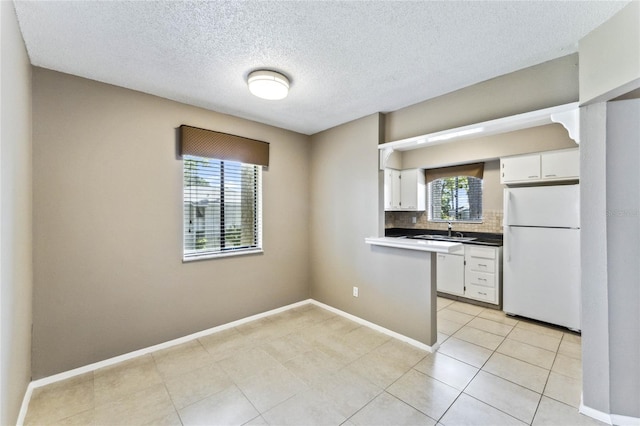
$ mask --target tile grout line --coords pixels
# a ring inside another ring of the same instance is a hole
[[[503,342],[494,350],[493,350],[491,355],[479,369],[473,377],[467,384],[454,401],[447,409],[440,419],[437,420],[439,421],[442,419],[455,403],[458,399],[463,393],[468,396],[477,400],[482,403],[486,404],[499,411],[519,421],[523,421],[506,412],[496,407],[470,395],[464,392],[471,383],[478,375],[480,371],[482,371],[493,376],[501,379],[527,390],[534,392],[540,396],[536,405],[536,409],[535,410],[530,424],[532,424],[538,411],[545,390],[552,370],[548,368],[548,372],[542,392],[539,393],[522,385],[518,383],[513,382],[500,376],[494,374],[484,370],[483,369],[486,364],[491,357],[496,353],[500,353],[500,354],[516,360],[524,362],[530,365],[542,368],[542,367],[535,365],[523,360],[509,356],[509,355],[498,352],[497,351],[500,346],[516,328],[518,323],[521,321],[515,320],[519,322],[513,325],[511,329],[507,335],[503,336]],[[563,331],[558,347],[554,353],[554,360],[552,363],[552,368],[559,351],[559,347],[565,336]],[[529,346],[540,349],[544,349],[533,345],[529,345],[526,343],[511,339],[519,343],[527,344]],[[483,312],[479,312],[474,318],[483,318],[478,316]],[[471,320],[462,326],[464,327],[468,325],[472,320]],[[540,334],[533,330],[527,330],[535,333]],[[557,401],[566,405],[568,405],[561,401]],[[472,344],[476,345],[471,342],[466,342]],[[475,345],[481,347],[483,346]],[[465,361],[457,360],[463,362]],[[486,319],[490,321],[490,319]],[[469,326],[473,328],[475,327]],[[550,398],[554,400],[554,398]]]
[[[483,371],[487,374],[494,376],[528,390],[531,390],[524,386],[501,377],[492,373],[482,370],[487,364],[491,357],[498,353],[504,356],[541,368],[539,365],[532,364],[526,361],[498,352],[498,350],[503,343],[507,340],[509,335],[516,329],[518,322],[515,325],[511,326],[511,330],[504,336],[498,335],[486,330],[476,329],[502,338],[501,342],[495,349],[491,349],[491,352],[488,358],[484,361],[480,367],[477,367],[466,362],[446,354],[442,354],[464,364],[470,365],[477,370],[463,388],[458,393],[453,401],[439,418],[438,423],[447,414],[460,398],[460,395],[464,393],[465,395],[491,407],[517,420],[517,418],[506,412],[471,395],[465,393],[466,390],[470,385],[478,376],[480,371]],[[386,394],[403,403],[409,406],[431,419],[434,419],[432,417],[403,400],[388,392],[389,387],[390,387],[403,377],[405,377],[409,372],[413,371],[427,376],[434,380],[453,388],[452,386],[416,369],[416,366],[428,356],[435,356],[435,351],[434,353],[425,355],[408,367],[408,369],[399,377],[387,386],[381,389],[375,396],[370,399],[363,405],[358,408],[355,412],[345,419],[342,423],[346,423],[358,413],[362,411],[366,407],[370,406],[374,400],[384,394]],[[252,348],[260,348],[262,343],[280,339],[294,334],[302,330],[306,330],[318,326],[322,326],[323,324],[327,327],[326,323],[331,320],[331,316],[326,318],[319,318],[312,322],[306,323],[302,326],[289,330],[286,334],[274,336],[263,339],[254,338],[252,335],[244,336],[245,337],[252,340]],[[555,351],[551,367],[548,371],[545,382],[533,415],[532,422],[537,414],[540,407],[541,400],[545,390],[548,385],[553,366],[558,358],[560,347],[565,340],[568,341],[568,336],[564,333],[560,336],[560,341]],[[381,343],[376,345],[350,362],[342,366],[338,371],[342,371],[350,365],[376,350],[387,343],[391,340],[397,340],[401,342],[403,340],[393,339],[387,335],[388,339]],[[160,375],[162,380],[163,386],[169,397],[173,408],[177,415],[180,422],[184,423],[179,411],[176,406],[174,399],[169,392],[167,385],[167,380],[164,376]],[[249,422],[263,416],[264,413],[260,412],[250,399],[245,395],[243,391],[234,380],[230,380],[233,384],[240,392],[247,401],[248,401],[258,414],[254,418],[249,420]],[[473,317],[473,318],[460,326],[462,327],[455,332],[467,326],[471,328],[477,329],[470,324],[474,319],[481,318],[485,320],[494,322],[497,324],[506,325],[488,318],[480,317],[480,315],[485,311],[483,310],[474,315],[466,314]],[[296,393],[265,411],[265,413],[302,393],[298,390]],[[158,361],[154,355],[155,352],[149,352],[148,355],[150,355],[154,362],[155,369],[159,372],[159,368]],[[206,352],[211,355],[207,349],[200,340],[200,337],[193,339],[198,341],[198,345]],[[536,348],[541,349],[545,349],[512,339],[509,340]],[[464,341],[468,344],[489,350],[490,349],[471,342]],[[93,408],[74,414],[75,415],[92,410],[96,410],[95,400],[94,398]],[[571,407],[576,408],[554,398],[550,398],[550,399]],[[96,370],[91,371],[94,382],[94,393],[95,391],[95,374]],[[283,363],[274,358],[276,362],[286,368]],[[526,330],[534,333],[541,334],[534,330]],[[447,337],[443,342],[454,336],[452,335]],[[217,361],[212,360],[211,364],[217,364]],[[202,399],[210,398],[213,395],[210,395]],[[310,387],[306,385],[305,389],[309,389]],[[447,307],[445,307],[436,313],[438,313]],[[377,329],[373,331],[380,333]],[[332,330],[337,333],[339,330]],[[567,356],[569,358],[576,359],[570,356]],[[365,327],[364,325],[360,325],[360,327]],[[74,416],[73,415],[66,417],[66,418]],[[320,305],[319,309],[323,309]],[[292,373],[296,376],[298,374]],[[564,374],[558,373],[564,376]],[[368,380],[366,376],[364,378]]]
[[[576,408],[572,406],[556,399],[545,395],[544,392],[545,391],[549,381],[551,372],[556,360],[559,353],[560,347],[566,336],[564,331],[561,331],[562,334],[558,343],[558,345],[554,353],[553,361],[552,361],[550,370],[548,368],[548,373],[546,378],[545,383],[540,393],[534,391],[520,384],[513,382],[502,377],[481,369],[485,366],[483,365],[478,371],[465,387],[465,390],[473,380],[477,376],[480,371],[484,371],[486,373],[502,379],[509,382],[538,394],[540,397],[536,406],[530,425],[533,423],[538,412],[542,399],[542,397],[546,397],[553,400],[572,408]],[[512,328],[506,336],[504,336],[503,343],[507,339],[510,334],[515,330],[517,326],[521,321],[518,321]],[[509,356],[509,355],[498,352],[502,355],[527,363],[527,364],[542,368],[542,367],[535,365],[523,360]],[[537,346],[533,345],[513,339],[512,340],[535,348],[547,350],[550,352],[552,352],[545,348],[541,348]],[[528,330],[524,328],[526,330],[534,333],[544,335],[542,336],[554,337],[552,336],[543,334],[538,332],[534,330]],[[484,403],[484,401],[479,400],[470,395],[465,394],[479,401]],[[491,405],[487,404],[500,411],[504,413],[504,412],[498,408]],[[493,352],[491,356],[496,353],[500,345]],[[505,414],[509,415],[514,418],[516,418],[508,413]],[[562,375],[566,377],[572,377],[568,376]],[[475,316],[477,318],[479,314]],[[460,393],[464,393],[464,389],[463,391]],[[468,322],[465,326],[469,324]],[[560,374],[559,372],[555,374]],[[469,321],[470,322],[473,320]],[[472,342],[467,342],[470,343]],[[573,357],[568,357],[571,358]],[[521,419],[516,419],[519,420]]]
[[[160,374],[160,370],[159,370],[157,362],[156,357],[153,356],[153,352],[150,353],[150,354],[154,364],[156,370],[159,376],[161,377],[163,386],[170,400],[176,414],[182,426],[183,424],[184,426],[184,422],[181,415],[169,390],[166,383],[166,378]],[[95,370],[94,372],[94,377],[95,375]]]
[[[464,394],[505,414],[519,421],[520,420],[498,408],[493,406],[470,395],[465,393],[465,391],[471,383],[478,375],[483,369],[489,360],[496,352],[499,346],[493,350],[491,354],[483,364],[480,368],[473,366],[473,367],[478,369],[472,378],[468,382],[438,420],[436,421],[439,423],[449,411],[458,400],[462,394]],[[478,318],[478,315],[484,311],[480,311],[474,318]],[[506,336],[504,336],[502,341],[506,340]],[[511,331],[507,335],[515,328],[514,324]],[[467,343],[473,344],[475,343],[468,342]],[[467,324],[472,321],[471,319]],[[492,374],[487,372],[485,372],[485,373]],[[475,346],[482,347],[477,345]],[[463,327],[467,325],[465,324]],[[457,360],[463,362],[463,361]]]

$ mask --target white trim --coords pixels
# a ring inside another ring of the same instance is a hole
[[[30,400],[32,396],[34,389],[106,367],[160,350],[168,348],[184,343],[253,321],[308,304],[313,304],[377,331],[395,338],[418,348],[432,353],[438,349],[440,343],[430,346],[408,337],[392,331],[360,318],[312,299],[308,299],[268,311],[225,324],[162,343],[84,366],[30,382],[25,393],[17,421],[17,426],[22,426],[24,422]]]
[[[259,319],[311,303],[311,298],[303,301],[288,305],[218,326],[165,342],[101,361],[41,379],[32,382],[35,388],[39,387],[82,374],[138,357],[149,353],[168,348],[181,344],[231,328]]]
[[[265,253],[264,252],[261,246],[256,248],[252,248],[222,251],[198,255],[195,254],[183,255],[183,263],[195,262],[196,261],[211,259],[228,257],[246,255],[261,254]]]
[[[30,382],[24,397],[18,418],[17,425],[22,426],[24,421],[29,403],[34,389],[96,370],[105,367],[109,366],[160,350],[168,348],[184,343],[253,321],[259,319],[311,303],[311,299],[309,299],[298,302],[248,317],[215,327],[145,348],[67,371]]]
[[[27,389],[23,398],[17,421],[17,426],[23,426],[27,411],[30,400],[34,389],[33,382],[30,382],[27,387]]]
[[[580,144],[580,112],[579,108],[569,110],[549,115],[552,122],[561,124],[566,129],[568,133],[570,138],[574,140],[576,144]]]
[[[636,417],[632,417],[623,415],[613,414],[608,414],[598,410],[585,406],[582,400],[582,395],[581,400],[579,408],[580,413],[610,425],[621,426],[640,426],[640,418]]]
[[[610,415],[595,409],[585,406],[581,400],[579,408],[579,412],[587,416],[595,419],[607,424],[612,425],[612,420]]]
[[[378,145],[378,150],[385,150],[389,149],[402,151],[430,146],[438,144],[505,133],[554,123],[552,117],[556,117],[569,132],[570,137],[579,139],[579,112],[575,112],[579,107],[578,102],[571,103],[487,121],[412,137],[400,140],[393,141]]]
[[[613,425],[628,426],[636,426],[640,425],[640,418],[614,414],[610,415],[612,422]]]
[[[462,243],[458,242],[452,242],[440,240],[426,240],[410,239],[391,237],[368,237],[364,239],[366,244],[404,249],[430,252],[447,253],[457,252],[463,250],[464,250]]]
[[[439,343],[437,342],[432,346],[427,345],[414,339],[408,337],[375,324],[361,318],[332,307],[316,300],[310,298],[310,303],[323,308],[346,318],[377,331],[402,341],[423,350],[433,353],[438,349]]]

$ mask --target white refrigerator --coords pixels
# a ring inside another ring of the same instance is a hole
[[[508,188],[504,190],[503,309],[506,313],[526,317],[569,328],[577,331],[581,329],[580,295],[580,231],[579,184],[566,185]]]

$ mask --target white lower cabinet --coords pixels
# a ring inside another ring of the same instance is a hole
[[[437,254],[436,275],[437,291],[493,304],[500,305],[502,262],[502,247],[487,246],[464,244],[464,255],[458,254]]]
[[[437,290],[451,294],[462,296],[464,295],[464,254],[450,254],[438,253],[437,257],[436,274]]]

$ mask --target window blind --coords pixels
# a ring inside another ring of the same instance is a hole
[[[190,155],[183,155],[184,187],[184,259],[188,260],[225,254],[259,250],[262,244],[261,203],[261,179],[262,167],[256,165]]]
[[[429,220],[434,221],[482,221],[482,179],[468,176],[453,176],[451,177],[445,177],[433,180],[428,185],[428,191],[430,203],[429,215]]]

